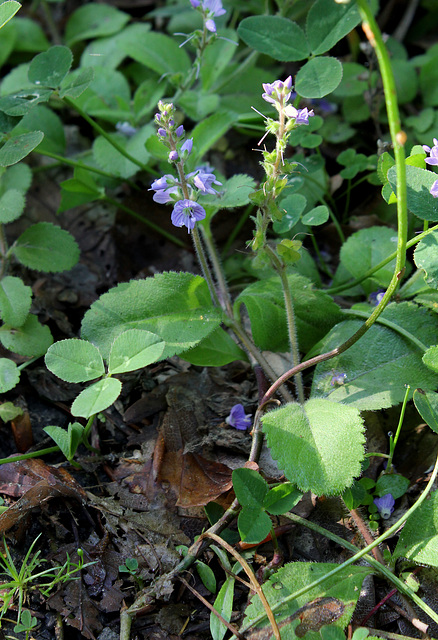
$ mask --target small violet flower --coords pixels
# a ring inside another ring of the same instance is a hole
[[[193,138],[190,138],[185,141],[181,147],[181,153],[185,155],[186,156],[190,155],[191,152],[193,147]]]
[[[331,382],[331,386],[335,387],[336,386],[340,386],[344,385],[347,378],[347,374],[345,373],[339,373],[341,374],[336,374],[332,377]]]
[[[284,109],[285,113],[288,118],[294,118],[297,125],[299,124],[309,125],[308,118],[315,115],[313,109],[309,111],[307,107],[302,109],[296,109],[293,105],[289,105]]]
[[[219,193],[211,186],[214,184],[220,186],[223,184],[217,180],[215,175],[211,173],[206,173],[200,172],[196,174],[193,180],[194,185],[204,194],[211,194],[213,195]]]
[[[173,201],[172,195],[176,195],[179,191],[176,180],[171,174],[166,174],[152,183],[150,190],[154,190],[156,192],[153,197],[154,201],[160,204],[165,204],[169,202]]]
[[[117,122],[115,127],[117,131],[118,131],[127,137],[131,137],[136,134],[138,130],[129,123],[130,122],[124,121],[126,122]]]
[[[177,137],[181,137],[184,133],[184,129],[183,125],[180,125],[176,130],[175,132]]]
[[[192,7],[196,9],[201,8],[205,18],[205,26],[207,30],[213,33],[216,33],[216,25],[213,19],[222,15],[226,13],[226,10],[223,8],[221,0],[199,0],[190,0]]]
[[[252,421],[250,414],[245,414],[244,408],[242,404],[237,404],[232,407],[229,415],[226,419],[225,422],[238,430],[245,430],[251,425]]]
[[[431,195],[435,198],[438,198],[438,180],[436,180],[433,184],[430,190]]]
[[[279,103],[283,104],[287,102],[291,95],[292,82],[292,78],[290,75],[285,81],[277,80],[272,83],[262,83],[263,88],[266,92],[262,94],[262,98],[266,101],[273,104]]]
[[[179,156],[177,151],[175,150],[171,150],[168,157],[169,162],[175,162],[177,161]]]
[[[425,151],[430,154],[430,157],[425,159],[425,162],[430,165],[438,165],[438,138],[433,138],[434,145],[432,148],[426,145],[423,145],[424,152]]]
[[[171,221],[174,226],[179,227],[186,226],[189,233],[195,226],[196,222],[205,218],[206,217],[206,213],[202,206],[191,200],[186,199],[176,202],[171,215]]]
[[[389,493],[379,498],[375,498],[373,501],[377,508],[380,514],[383,519],[388,519],[394,511],[394,507],[395,501],[392,495]]]
[[[374,292],[372,292],[369,296],[369,303],[375,306],[379,305],[385,293],[385,289],[379,289],[378,291]]]

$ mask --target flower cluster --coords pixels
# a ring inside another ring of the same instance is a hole
[[[226,10],[223,8],[221,0],[190,0],[192,7],[198,10],[202,13],[206,29],[212,33],[216,33],[217,29],[214,20],[215,17],[218,17],[226,13]]]
[[[307,107],[303,109],[297,109],[292,105],[287,105],[287,103],[291,97],[292,93],[292,78],[290,75],[285,81],[277,80],[272,83],[263,83],[262,85],[265,92],[262,94],[262,98],[269,103],[273,104],[279,113],[283,110],[285,115],[291,122],[291,124],[309,124],[308,118],[315,115],[312,108],[309,112]]]
[[[155,121],[158,125],[158,136],[170,150],[168,157],[168,161],[176,166],[178,173],[178,178],[170,174],[166,174],[152,183],[151,188],[154,192],[153,200],[161,204],[174,203],[174,208],[171,215],[171,221],[173,225],[179,227],[186,226],[189,233],[195,226],[196,222],[205,218],[206,213],[203,207],[196,201],[199,195],[219,193],[212,185],[221,185],[208,165],[204,165],[187,174],[184,173],[184,163],[192,152],[193,144],[193,137],[182,142],[185,136],[184,125],[177,126],[174,119],[175,108],[173,104],[160,101],[158,105],[159,111],[155,116]]]
[[[432,148],[427,145],[423,145],[423,148],[426,153],[429,153],[429,157],[424,160],[428,165],[438,166],[438,138],[433,138],[434,145]],[[433,184],[430,190],[431,195],[436,198],[438,197],[438,179]]]

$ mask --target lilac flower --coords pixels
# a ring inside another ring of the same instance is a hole
[[[190,155],[191,152],[193,147],[193,138],[189,138],[191,139],[187,139],[183,144],[181,148],[181,152],[186,156]]]
[[[213,33],[216,33],[216,25],[213,19],[222,15],[226,13],[226,10],[223,8],[221,0],[199,0],[190,0],[192,7],[196,9],[200,7],[203,13],[205,21],[205,26],[207,30]]]
[[[151,190],[157,191],[166,189],[176,184],[176,180],[174,176],[170,174],[167,174],[156,180],[151,184]]]
[[[175,205],[171,215],[171,221],[173,225],[178,227],[187,226],[189,234],[194,227],[196,222],[205,218],[206,217],[206,213],[202,206],[191,200],[184,199],[177,202]]]
[[[377,508],[380,514],[383,519],[388,519],[394,511],[394,507],[395,501],[392,495],[389,493],[379,498],[375,498],[373,501]]]
[[[262,85],[265,91],[266,92],[262,94],[262,98],[266,101],[273,104],[279,103],[283,104],[287,102],[291,96],[292,78],[290,75],[285,81],[277,80],[272,83],[263,83]]]
[[[244,408],[242,404],[235,404],[232,408],[229,415],[226,419],[226,423],[232,426],[238,430],[246,430],[251,424],[252,420],[250,414],[245,414]]]
[[[131,137],[136,134],[138,130],[134,127],[128,122],[117,122],[115,127],[117,131],[118,131],[127,137]]]
[[[165,129],[161,127],[157,130],[158,135],[165,138],[166,136],[167,138],[167,133]]]
[[[175,150],[171,150],[168,157],[169,162],[176,162],[178,159],[178,152]]]
[[[179,193],[179,191],[176,179],[171,174],[166,174],[152,183],[150,190],[154,190],[156,192],[153,197],[154,201],[161,204],[165,204],[174,200],[171,196]]]
[[[175,132],[177,137],[181,137],[184,133],[184,129],[183,125],[180,125],[176,130]]]
[[[438,198],[438,180],[436,180],[433,184],[430,190],[431,195],[435,198]]]
[[[196,174],[193,180],[194,185],[204,194],[217,194],[217,191],[211,186],[214,184],[221,186],[223,184],[217,180],[215,175],[211,173],[206,173],[200,172]]]
[[[176,198],[171,197],[179,195],[179,190],[177,186],[164,190],[160,190],[156,192],[153,196],[154,201],[160,204],[166,204],[170,202],[174,202]]]
[[[378,291],[374,292],[372,292],[369,296],[369,301],[371,305],[377,306],[381,301],[385,293],[385,289],[379,289]]]
[[[309,125],[308,118],[315,115],[313,109],[309,111],[307,107],[303,109],[296,109],[293,105],[289,105],[284,109],[285,113],[288,118],[294,118],[297,125],[298,124],[302,124]]]
[[[347,374],[345,373],[340,373],[342,374],[337,374],[332,377],[331,382],[331,386],[341,386],[345,384],[345,380],[347,379]]]
[[[438,165],[438,138],[433,138],[434,145],[432,148],[427,145],[423,145],[423,148],[425,152],[430,154],[430,157],[425,159],[425,163],[432,165]]]

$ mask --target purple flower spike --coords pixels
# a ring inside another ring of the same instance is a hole
[[[221,182],[217,181],[215,175],[211,173],[207,173],[199,172],[194,178],[193,182],[196,187],[205,194],[217,194],[217,191],[211,186],[214,184],[221,186],[222,184]]]
[[[431,195],[435,198],[438,198],[438,180],[436,180],[433,184],[430,190]]]
[[[202,206],[191,200],[184,199],[176,202],[171,217],[171,221],[174,226],[179,227],[186,226],[189,233],[194,227],[196,222],[205,218],[206,217],[206,213]]]
[[[383,519],[388,519],[394,511],[394,507],[395,501],[392,494],[388,493],[380,498],[375,498],[373,501],[377,508],[380,514]]]
[[[245,430],[251,425],[252,421],[250,414],[245,414],[244,408],[242,404],[237,404],[232,407],[229,416],[225,419],[226,423],[238,430]]]

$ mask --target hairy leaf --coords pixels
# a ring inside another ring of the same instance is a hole
[[[438,491],[434,491],[430,496],[408,519],[400,535],[400,537],[392,557],[393,562],[400,557],[404,557],[419,563],[438,567]]]
[[[341,493],[344,489],[352,484],[354,477],[360,474],[364,451],[363,423],[358,410],[332,401],[317,399],[311,399],[303,405],[292,403],[266,414],[262,419],[263,427],[272,456],[276,460],[288,479],[303,491],[310,490],[318,495]]]
[[[14,388],[18,383],[20,378],[20,371],[17,366],[15,362],[7,358],[0,358],[0,393],[5,393],[10,390]]]
[[[0,150],[0,166],[3,167],[9,166],[15,164],[31,153],[35,147],[37,147],[43,139],[44,135],[42,131],[34,131],[32,132],[11,137]]]
[[[336,599],[343,603],[342,614],[333,620],[332,624],[342,629],[347,625],[351,618],[361,591],[362,583],[365,577],[371,573],[370,568],[353,566],[346,567],[295,599],[284,603],[285,599],[293,593],[322,578],[331,571],[340,565],[329,563],[313,563],[295,562],[286,565],[277,571],[263,586],[263,591],[271,607],[274,611],[276,620],[280,627],[282,640],[295,640],[296,636],[293,630],[302,622],[297,615],[296,619],[290,620],[294,613],[309,603],[320,597]],[[250,604],[245,611],[244,625],[248,623],[264,613],[264,608],[258,597],[253,597]],[[265,617],[254,629],[254,633],[268,626],[268,621]],[[314,606],[313,610],[316,622],[318,618],[318,608]],[[319,619],[324,621],[324,616],[320,614]],[[271,634],[262,637],[269,638]],[[309,637],[319,637],[313,634]]]
[[[6,224],[19,218],[24,211],[25,203],[24,195],[19,191],[15,189],[8,189],[0,198],[0,224]]]
[[[61,45],[55,45],[46,51],[37,55],[30,64],[28,74],[29,81],[37,85],[47,86],[53,88],[57,88],[68,73],[72,64],[73,59],[73,55],[71,51],[68,47]]]
[[[373,410],[390,407],[403,401],[405,394],[405,385],[409,384],[414,390],[417,386],[432,390],[436,388],[438,381],[436,375],[427,369],[422,361],[422,352],[417,345],[390,328],[376,323],[365,334],[361,339],[342,354],[324,363],[318,364],[315,370],[311,393],[312,397],[323,397],[357,407],[361,410]],[[388,320],[414,336],[420,337],[425,346],[438,343],[438,328],[435,315],[427,310],[409,302],[403,302],[398,304],[392,303],[386,308],[381,317]],[[349,320],[334,327],[323,341],[321,347],[321,352],[329,351],[340,345],[353,335],[362,325],[361,321]],[[345,378],[340,385],[335,377],[345,373]]]
[[[94,343],[100,350],[104,358],[108,357],[112,343],[117,336],[128,329],[145,329],[157,334],[167,343],[162,355],[163,359],[186,350],[196,345],[219,326],[221,319],[220,313],[213,308],[207,285],[203,278],[187,273],[167,272],[154,277],[119,285],[100,297],[85,314],[82,325],[82,337]]]

